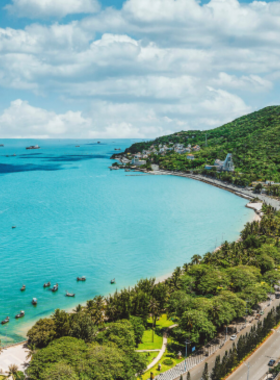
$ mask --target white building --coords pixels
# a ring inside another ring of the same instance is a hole
[[[192,160],[196,159],[195,158],[195,156],[191,154],[188,154],[187,157],[187,159]]]
[[[131,160],[131,164],[137,166],[141,166],[146,164],[146,161],[144,160],[139,160],[136,156]]]

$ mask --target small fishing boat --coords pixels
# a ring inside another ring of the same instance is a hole
[[[4,147],[4,144],[0,144],[0,147]]]
[[[75,294],[73,293],[68,293],[66,290],[66,297],[75,297]]]
[[[51,288],[52,293],[53,292],[56,292],[58,289],[58,284],[57,284],[55,285]]]
[[[81,146],[78,145],[74,147],[78,148]]]
[[[100,144],[100,141],[96,142],[99,144]]]
[[[8,318],[7,316],[6,319],[5,319],[0,323],[3,325],[9,322],[10,320],[9,316]]]
[[[114,280],[113,278],[111,281],[111,284],[115,284],[116,282],[115,278]]]
[[[21,312],[14,317],[17,319],[19,319],[24,317],[25,316],[25,312],[23,311],[19,311]]]
[[[12,226],[12,229],[15,229],[16,227],[17,226]]]
[[[51,282],[48,282],[44,284],[43,287],[46,288],[51,286]]]
[[[77,277],[77,281],[86,281],[86,277],[84,276],[80,277]]]
[[[37,298],[33,298],[32,303],[33,305],[37,305],[38,301]]]
[[[27,286],[23,285],[20,290],[23,291],[27,288],[25,287]]]

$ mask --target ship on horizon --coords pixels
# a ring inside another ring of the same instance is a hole
[[[39,149],[41,148],[37,145],[34,146],[26,147],[27,150],[35,149]]]

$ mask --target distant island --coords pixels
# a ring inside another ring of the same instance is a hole
[[[249,185],[258,186],[259,190],[269,184],[271,193],[279,196],[279,190],[280,178],[280,106],[271,106],[237,119],[220,127],[210,130],[195,130],[183,131],[156,138],[156,140],[136,143],[121,153],[114,154],[111,159],[119,159],[128,167],[135,166],[152,171],[152,165],[158,165],[159,169],[197,174],[202,174],[244,187]]]

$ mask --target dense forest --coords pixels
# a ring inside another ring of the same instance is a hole
[[[124,152],[127,153],[136,153],[148,148],[152,145],[158,146],[159,144],[180,143],[186,146],[190,143],[192,147],[197,144],[202,148],[197,152],[192,152],[195,156],[195,160],[191,161],[186,158],[187,154],[179,154],[172,151],[163,156],[151,155],[152,162],[159,163],[160,167],[165,169],[172,170],[203,172],[205,164],[213,165],[216,158],[223,161],[226,157],[227,153],[232,153],[235,167],[235,173],[215,173],[215,169],[209,174],[245,187],[253,181],[264,180],[271,180],[275,182],[280,182],[280,106],[271,106],[242,117],[220,127],[211,130],[199,131],[183,131],[170,135],[163,136],[151,141],[143,142],[134,144]]]
[[[176,269],[171,277],[164,282],[157,284],[154,279],[140,280],[135,287],[124,289],[106,297],[98,296],[88,301],[85,307],[78,305],[74,313],[70,314],[59,309],[49,318],[39,320],[28,332],[29,344],[32,356],[32,361],[27,371],[29,380],[62,379],[76,380],[101,379],[119,380],[132,378],[135,373],[142,374],[147,366],[147,358],[135,352],[151,317],[154,326],[158,318],[164,313],[178,326],[172,329],[171,337],[177,344],[174,354],[180,349],[184,349],[184,343],[187,337],[197,349],[208,342],[233,321],[241,320],[247,313],[251,313],[261,301],[267,300],[268,295],[280,281],[280,245],[279,241],[280,227],[280,212],[276,212],[272,207],[263,204],[263,220],[245,224],[240,241],[231,243],[225,242],[219,250],[207,253],[202,257],[194,254],[191,261]]]

